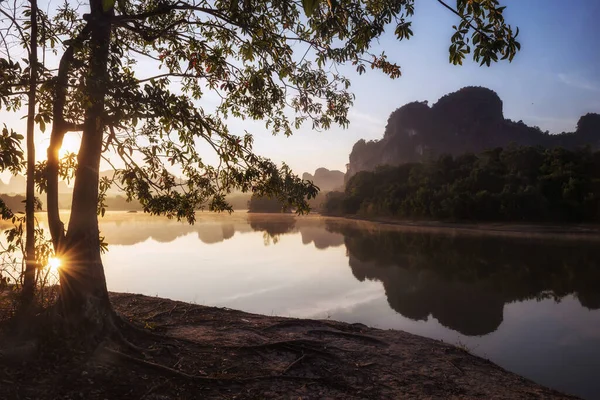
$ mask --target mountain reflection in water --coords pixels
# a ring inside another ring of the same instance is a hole
[[[405,317],[415,320],[427,320],[430,315],[447,327],[466,335],[484,335],[495,331],[503,321],[504,304],[533,299],[560,299],[573,294],[586,309],[600,309],[600,245],[592,241],[559,240],[551,238],[504,237],[470,235],[442,232],[430,232],[395,229],[384,229],[378,224],[358,224],[335,219],[304,218],[287,215],[248,214],[229,219],[210,214],[199,223],[192,225],[143,216],[104,222],[101,230],[111,245],[133,245],[151,238],[160,243],[170,242],[185,235],[196,234],[199,240],[206,244],[218,243],[233,238],[236,233],[262,232],[265,245],[277,244],[282,235],[300,234],[304,245],[312,244],[319,250],[345,245],[349,264],[353,275],[358,281],[372,280],[382,282],[390,307]]]
[[[368,279],[382,281],[389,304],[394,310],[406,317],[416,320],[426,320],[430,314],[443,325],[466,335],[484,335],[494,331],[502,324],[504,305],[516,301],[550,298],[557,300],[574,293],[581,305],[589,309],[600,309],[600,249],[597,243],[581,241],[566,241],[467,235],[358,229],[339,224],[329,223],[327,227],[329,231],[342,233],[349,257],[349,264],[355,277],[361,281]]]

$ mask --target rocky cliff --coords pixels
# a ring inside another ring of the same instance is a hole
[[[451,154],[456,155],[471,152],[477,153],[490,148],[507,146],[511,143],[529,146],[539,145],[546,147],[562,146],[571,149],[589,144],[595,148],[600,148],[600,114],[588,114],[580,118],[575,132],[556,134],[550,134],[537,127],[529,127],[521,121],[515,122],[504,118],[502,101],[494,91],[481,87],[466,87],[442,97],[432,107],[426,102],[411,102],[392,112],[387,122],[383,138],[376,141],[359,140],[353,147],[350,157],[346,179],[362,170],[372,170],[380,165],[397,165],[410,162],[416,162],[443,154]]]

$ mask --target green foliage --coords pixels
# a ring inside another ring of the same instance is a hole
[[[2,222],[7,222],[7,225],[1,226],[5,238],[0,245],[0,279],[8,283],[12,284],[15,290],[20,290],[23,280],[25,265],[25,233],[26,219],[23,213],[12,213],[12,210],[9,215],[5,215]],[[42,302],[48,299],[47,289],[58,282],[58,276],[55,276],[56,271],[52,271],[48,264],[48,259],[54,255],[54,251],[52,243],[48,238],[47,232],[40,225],[36,218],[34,235],[35,239],[35,250],[36,260],[35,283],[38,290],[38,301]],[[36,197],[36,209],[41,210],[41,202]]]
[[[4,126],[1,132],[0,139],[0,172],[7,170],[15,174],[19,172],[23,166],[24,157],[24,153],[21,146],[21,141],[23,140],[23,136]]]
[[[319,4],[319,0],[302,0],[302,4],[304,9],[305,14],[309,17],[312,16]]]
[[[60,160],[58,172],[59,178],[68,184],[74,180],[77,163],[77,154],[68,151]],[[39,193],[47,193],[47,161],[41,161],[35,165],[34,180]]]
[[[450,62],[456,65],[461,65],[466,55],[471,53],[471,45],[474,45],[473,59],[483,65],[490,66],[492,62],[496,62],[500,59],[512,61],[517,52],[522,47],[516,39],[519,34],[518,27],[514,33],[511,26],[505,23],[503,13],[506,7],[500,5],[499,0],[457,0],[457,14],[461,19],[458,26],[452,26],[455,31],[451,39],[450,54],[449,58]]]
[[[103,177],[100,179],[99,186],[98,201],[97,210],[97,214],[104,217],[106,211],[107,205],[107,192],[110,188],[112,184],[112,180],[107,177]]]
[[[368,216],[383,216],[445,220],[549,221],[558,222],[600,222],[600,153],[585,149],[571,151],[561,148],[549,149],[511,146],[505,149],[497,148],[477,155],[469,154],[457,157],[442,156],[430,162],[407,164],[396,167],[381,167],[372,172],[362,171],[353,176],[347,183],[344,193],[330,193],[324,208],[329,214],[358,214]]]

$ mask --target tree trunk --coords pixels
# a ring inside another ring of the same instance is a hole
[[[26,264],[23,285],[23,301],[25,305],[31,304],[33,300],[35,287],[35,276],[37,264],[35,250],[35,206],[34,202],[35,190],[34,182],[35,160],[35,148],[34,137],[37,82],[37,0],[30,0],[31,13],[30,16],[31,27],[30,36],[30,52],[29,56],[30,68],[30,77],[28,98],[27,135],[27,170],[26,193]]]
[[[75,48],[81,45],[88,36],[90,32],[90,24],[88,23],[67,48],[60,59],[53,102],[53,121],[50,142],[47,152],[47,168],[46,172],[47,184],[47,207],[48,223],[56,255],[61,257],[61,243],[64,238],[64,225],[60,218],[58,203],[58,190],[59,152],[63,142],[64,137],[69,128],[64,118],[64,111],[67,98],[67,94],[69,71],[74,60]],[[78,127],[70,127],[76,129]]]
[[[103,12],[102,0],[90,0],[91,14],[87,17],[91,32],[89,64],[90,70],[86,85],[89,101],[85,114],[81,145],[78,155],[78,165],[75,176],[71,214],[63,246],[61,246],[64,263],[60,276],[60,303],[67,317],[92,325],[91,329],[104,331],[113,314],[109,300],[103,266],[101,259],[97,210],[99,174],[104,128],[104,100],[108,83],[107,69],[111,30],[110,23],[110,15],[113,11]]]

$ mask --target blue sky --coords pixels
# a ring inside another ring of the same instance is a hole
[[[352,82],[351,90],[356,96],[355,106],[350,110],[350,127],[345,129],[335,127],[325,132],[313,132],[308,124],[289,138],[281,136],[274,137],[264,130],[262,123],[234,120],[229,123],[232,132],[242,134],[246,129],[255,135],[255,151],[278,162],[286,162],[299,174],[321,167],[344,170],[353,144],[361,138],[369,140],[381,138],[388,116],[392,111],[408,102],[428,100],[431,104],[445,94],[471,85],[484,86],[496,91],[504,102],[504,114],[506,118],[523,121],[554,133],[574,130],[578,117],[589,112],[600,112],[600,25],[596,21],[600,11],[600,0],[500,0],[506,7],[506,17],[509,23],[520,28],[521,51],[512,63],[502,62],[488,68],[469,61],[462,66],[454,66],[448,63],[448,48],[453,25],[458,23],[458,17],[448,11],[435,0],[417,0],[413,25],[414,37],[407,41],[399,42],[395,40],[392,27],[381,39],[373,52],[385,51],[391,61],[397,62],[402,68],[403,76],[393,81],[379,72],[369,70],[361,77],[350,67],[342,67]],[[20,130],[24,130],[24,121],[0,111],[0,121]],[[49,135],[39,133],[38,138],[38,158],[44,157]],[[77,150],[79,142],[78,134],[71,134],[65,141],[65,146],[71,151]],[[203,104],[209,107],[215,99],[208,95]],[[207,162],[215,158],[206,150]],[[4,173],[0,178],[7,180]]]
[[[401,65],[403,74],[399,79],[391,80],[382,74],[370,71],[361,77],[348,69],[356,99],[350,114],[351,125],[347,130],[334,128],[320,133],[303,128],[293,138],[273,137],[264,133],[258,133],[255,147],[261,153],[279,161],[287,161],[297,172],[312,171],[319,166],[344,170],[352,146],[359,138],[376,139],[382,137],[387,118],[392,111],[408,102],[416,100],[429,100],[430,104],[443,95],[465,86],[478,85],[490,88],[497,92],[503,101],[505,118],[523,121],[554,133],[574,130],[579,117],[588,112],[600,112],[600,24],[596,21],[600,11],[600,0],[504,0],[507,21],[520,28],[521,51],[512,63],[504,62],[489,67],[479,67],[475,62],[467,62],[462,66],[454,66],[448,63],[449,40],[458,18],[442,7],[434,0],[417,0],[413,25],[414,37],[407,41],[399,42],[394,39],[393,30],[385,34],[377,48],[385,50],[390,59]]]

